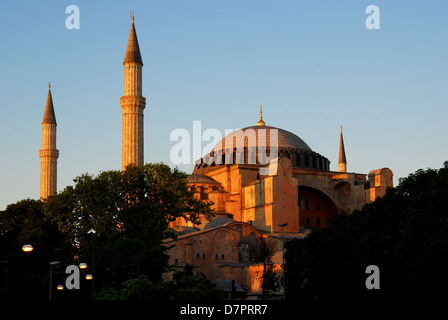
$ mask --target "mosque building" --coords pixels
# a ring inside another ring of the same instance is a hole
[[[329,160],[311,149],[300,137],[286,130],[269,126],[262,119],[254,126],[250,126],[229,134],[220,141],[209,154],[197,161],[194,170],[187,180],[189,187],[199,199],[212,201],[216,216],[211,222],[205,221],[196,230],[182,219],[172,223],[171,227],[179,232],[177,240],[170,239],[164,240],[167,245],[175,244],[170,253],[170,261],[173,267],[180,269],[189,264],[196,266],[196,271],[222,284],[222,279],[233,280],[248,294],[257,296],[261,291],[260,274],[263,268],[259,254],[261,241],[269,242],[274,253],[272,262],[277,272],[281,272],[284,241],[297,237],[304,238],[312,228],[325,228],[332,217],[360,209],[366,204],[385,194],[386,188],[393,186],[393,175],[391,169],[385,168],[370,171],[368,175],[359,173],[347,172],[347,163],[341,127],[338,171],[331,171]],[[272,159],[266,164],[260,163],[257,157],[262,152]],[[272,143],[273,137],[278,141]]]
[[[268,125],[263,119],[260,105],[260,117],[257,123],[229,134],[216,145],[211,152],[196,162],[193,172],[187,177],[187,184],[197,198],[212,202],[216,217],[211,221],[203,220],[200,226],[192,226],[180,218],[169,226],[178,233],[177,239],[164,239],[164,245],[174,245],[170,250],[170,264],[174,270],[181,270],[188,264],[193,265],[196,272],[214,281],[223,288],[233,282],[237,292],[255,296],[261,292],[261,281],[260,276],[263,266],[260,260],[260,253],[263,243],[269,243],[273,252],[272,264],[276,272],[281,272],[284,240],[298,237],[305,237],[312,228],[325,228],[333,217],[360,209],[366,204],[384,195],[387,188],[393,186],[393,172],[387,168],[372,170],[368,174],[349,172],[341,126],[338,171],[331,171],[329,159],[310,148],[306,142],[290,131]],[[122,110],[122,171],[131,163],[143,166],[143,113],[147,101],[142,95],[142,72],[143,62],[139,47],[133,16],[132,25],[124,60],[124,95],[119,99]],[[42,127],[42,148],[39,152],[41,160],[41,198],[43,199],[56,192],[57,159],[59,155],[56,145],[56,121],[51,94],[49,89]],[[170,279],[173,273],[166,273],[163,278]]]

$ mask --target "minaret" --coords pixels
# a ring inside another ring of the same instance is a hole
[[[144,132],[143,111],[146,104],[146,100],[142,95],[142,69],[143,65],[134,24],[134,17],[132,13],[132,25],[123,64],[124,68],[124,94],[120,99],[120,103],[122,110],[122,170],[125,170],[126,166],[132,163],[139,165],[144,165]]]
[[[50,82],[48,85],[48,94],[42,124],[42,149],[39,150],[39,156],[41,160],[40,183],[40,196],[41,200],[45,200],[48,196],[56,194],[57,190],[57,160],[59,156],[59,152],[56,148],[56,129],[57,125],[55,115],[50,86]]]
[[[347,163],[346,158],[344,145],[342,131],[342,127],[341,125],[340,138],[339,157],[338,165],[339,169],[339,172],[346,172],[347,168]]]

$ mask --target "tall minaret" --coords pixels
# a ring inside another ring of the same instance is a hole
[[[340,138],[339,157],[338,165],[339,169],[339,172],[346,172],[347,168],[347,163],[346,158],[344,145],[342,131],[342,127],[341,125]]]
[[[55,115],[50,86],[50,82],[48,85],[49,89],[42,124],[42,149],[39,150],[39,156],[41,160],[40,183],[40,197],[43,201],[49,196],[57,193],[57,160],[59,156],[59,152],[56,148],[56,129],[57,125]]]
[[[122,110],[122,170],[125,170],[126,166],[131,163],[142,165],[144,164],[144,132],[143,111],[146,104],[146,100],[142,95],[142,69],[143,65],[134,24],[134,17],[132,13],[132,25],[123,64],[124,68],[124,94],[120,99],[120,103]]]

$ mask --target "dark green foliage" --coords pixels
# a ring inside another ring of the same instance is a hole
[[[280,285],[280,281],[279,276],[275,274],[274,269],[274,265],[272,259],[274,252],[273,243],[269,242],[266,240],[261,240],[258,256],[258,260],[262,262],[263,266],[262,273],[258,275],[261,279],[262,296],[262,300],[264,300],[272,293],[277,291]]]
[[[1,263],[0,294],[0,298],[9,299],[29,298],[33,299],[48,295],[48,288],[47,284],[48,278],[49,262],[56,259],[64,261],[60,254],[63,247],[62,240],[63,238],[57,228],[46,220],[42,211],[42,203],[37,200],[26,199],[13,204],[8,205],[5,211],[0,212],[0,259]],[[21,249],[24,244],[32,244],[35,249],[29,253],[24,253]]]
[[[166,284],[165,288],[165,296],[172,300],[215,300],[223,298],[222,292],[216,289],[214,284],[209,280],[203,277],[193,275],[193,268],[191,265],[187,265],[184,270],[185,271],[175,273],[172,281]]]
[[[74,179],[75,185],[66,187],[62,192],[48,198],[45,203],[32,200],[25,200],[9,205],[5,211],[0,212],[0,253],[2,261],[9,261],[2,264],[2,281],[1,288],[3,297],[11,298],[13,290],[22,290],[25,282],[30,284],[31,281],[16,279],[18,265],[23,268],[24,255],[20,250],[23,244],[30,243],[36,248],[27,258],[36,257],[24,274],[32,274],[34,278],[43,283],[38,289],[33,289],[31,294],[43,299],[49,296],[40,291],[48,291],[49,262],[55,260],[61,261],[61,270],[55,270],[55,282],[58,274],[62,282],[66,266],[83,262],[87,263],[89,273],[94,273],[94,280],[86,286],[91,290],[75,297],[80,299],[89,295],[92,291],[100,292],[103,288],[114,288],[118,290],[123,282],[132,279],[145,282],[157,283],[161,280],[161,276],[168,268],[167,248],[161,245],[170,222],[180,217],[195,224],[199,222],[201,214],[210,219],[214,216],[209,204],[196,199],[186,184],[186,174],[161,163],[139,166],[129,165],[125,171],[110,171],[102,172],[96,176],[85,174]],[[128,294],[125,296],[135,298],[138,294]],[[107,295],[114,295],[112,291],[108,291]],[[39,269],[35,266],[39,260]],[[143,275],[147,278],[138,278]]]
[[[168,282],[152,282],[147,275],[141,275],[136,278],[125,281],[120,290],[112,289],[104,289],[99,293],[94,295],[92,299],[99,300],[213,300],[222,299],[222,292],[216,289],[214,284],[209,280],[203,277],[195,276],[191,265],[187,265],[183,271],[177,272],[173,275],[173,280]]]

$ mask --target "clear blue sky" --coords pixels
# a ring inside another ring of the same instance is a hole
[[[448,2],[432,0],[420,1],[340,0],[317,1],[207,0],[109,1],[1,1],[0,6],[0,107],[0,210],[21,199],[39,197],[41,123],[50,79],[57,121],[58,174],[58,191],[73,183],[72,179],[83,173],[97,174],[102,170],[121,169],[121,111],[119,100],[123,93],[123,59],[131,25],[130,12],[134,11],[136,28],[143,60],[143,94],[147,100],[145,112],[145,162],[170,162],[170,150],[176,143],[170,141],[170,132],[182,127],[192,133],[193,121],[201,121],[203,130],[214,128],[222,132],[256,124],[261,103],[266,123],[296,133],[314,150],[331,160],[331,170],[337,170],[340,124],[343,128],[349,171],[364,173],[386,166],[394,172],[395,182],[420,168],[440,168],[448,156],[448,107]],[[380,30],[369,30],[365,27],[366,7],[373,4],[380,8]],[[73,3],[80,8],[80,29],[67,30],[65,8]],[[178,166],[189,173],[190,166]]]

